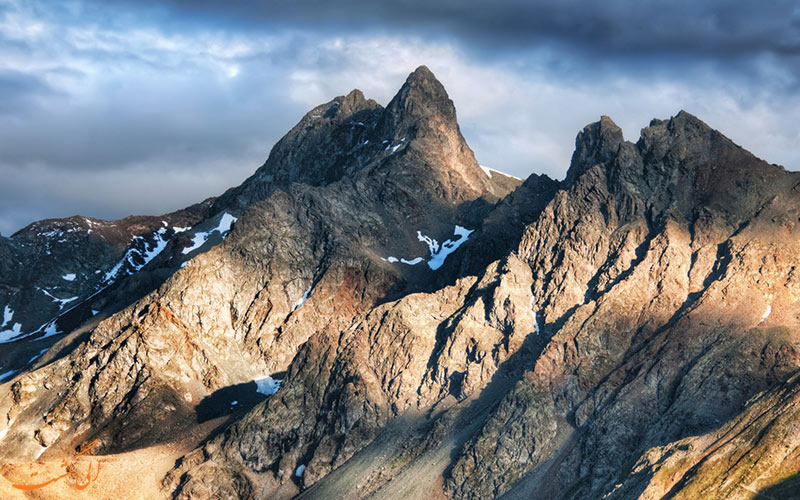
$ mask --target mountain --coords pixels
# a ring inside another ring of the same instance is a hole
[[[800,174],[761,161],[689,113],[651,122],[633,144],[607,116],[581,130],[565,180],[533,174],[523,182],[479,166],[460,132],[454,106],[440,82],[424,65],[412,73],[385,109],[356,90],[311,110],[273,149],[264,165],[242,184],[204,203],[167,216],[107,222],[75,218],[37,223],[1,242],[0,305],[8,310],[3,358],[4,383],[0,387],[2,475],[11,481],[25,481],[33,461],[44,466],[75,454],[81,445],[97,439],[96,454],[116,493],[93,483],[89,498],[500,498],[714,498],[797,497],[800,434],[796,430],[800,349],[797,266],[800,259]],[[48,291],[49,309],[23,306],[40,288]],[[4,486],[3,494],[13,499],[20,491]],[[70,494],[59,488],[43,499]]]
[[[213,199],[182,210],[160,216],[131,216],[114,222],[76,216],[65,219],[49,219],[33,223],[8,238],[0,237],[0,302],[3,306],[3,319],[0,325],[0,342],[6,345],[0,351],[1,380],[31,365],[43,350],[53,344],[54,336],[74,330],[87,321],[106,317],[134,298],[146,294],[167,275],[155,270],[150,261],[162,261],[173,250],[168,241],[181,239],[177,235],[206,218]],[[130,277],[124,287],[120,286],[125,277]]]

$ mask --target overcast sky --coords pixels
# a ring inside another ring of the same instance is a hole
[[[115,1],[0,0],[0,231],[6,236],[34,220],[78,214],[113,219],[130,214],[156,214],[178,209],[239,184],[264,161],[272,145],[311,107],[356,88],[385,105],[414,68],[424,63],[440,78],[456,105],[462,131],[482,164],[522,177],[535,172],[563,179],[578,130],[604,113],[614,118],[632,142],[653,117],[666,118],[685,108],[765,160],[800,171],[800,9],[796,2],[664,1],[594,1],[458,0],[242,1],[205,0]]]

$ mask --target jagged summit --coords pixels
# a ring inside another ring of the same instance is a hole
[[[419,65],[407,78],[406,83],[413,82],[419,82],[422,84],[428,83],[433,84],[438,84],[439,88],[441,85],[436,78],[432,71],[425,65]]]
[[[443,103],[449,100],[445,88],[430,69],[426,65],[421,65],[410,73],[400,90],[393,100],[397,100],[404,103],[413,100],[431,100],[438,101]],[[452,108],[452,101],[449,102]]]
[[[600,121],[587,125],[577,136],[575,142],[575,150],[565,179],[568,184],[585,171],[595,165],[607,162],[616,156],[620,144],[624,141],[622,131],[608,116],[602,115]]]
[[[402,87],[388,105],[379,128],[387,137],[402,134],[419,137],[435,133],[437,129],[458,129],[455,107],[444,87],[426,66],[421,66],[410,74]]]
[[[332,122],[339,123],[345,122],[348,120],[358,120],[364,111],[377,109],[381,107],[374,100],[366,98],[361,90],[354,89],[346,95],[334,97],[331,101],[321,104],[310,110],[292,130],[298,129],[299,130],[319,127],[326,123]],[[291,130],[287,136],[291,134]]]
[[[509,192],[507,183],[493,182],[482,173],[458,126],[454,105],[443,86],[426,66],[421,66],[411,73],[385,109],[357,89],[312,109],[273,148],[265,164],[241,185],[226,192],[215,204],[214,211],[229,210],[240,212],[257,201],[265,199],[277,188],[285,188],[292,183],[326,185],[373,170],[388,169],[393,171],[387,175],[414,177],[423,182],[429,177],[433,183],[441,183],[448,196],[459,200],[487,196],[495,201]],[[411,161],[403,160],[407,155]]]

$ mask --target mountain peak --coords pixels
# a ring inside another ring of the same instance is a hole
[[[444,87],[427,66],[422,65],[409,75],[395,98],[407,108],[410,102],[416,101],[422,104],[427,104],[426,108],[430,109],[430,105],[436,106],[436,111],[439,111],[455,119],[455,108]]]
[[[670,119],[670,129],[673,134],[682,132],[686,133],[687,132],[693,135],[708,134],[708,133],[717,132],[699,118],[694,115],[681,109],[677,115]]]
[[[394,136],[399,133],[404,135],[421,136],[427,135],[437,129],[453,129],[458,128],[455,107],[442,84],[428,68],[423,65],[410,74],[401,88],[387,106],[385,115],[381,128],[389,136]]]
[[[343,114],[345,120],[366,109],[371,110],[378,107],[374,100],[366,98],[360,89],[353,89],[345,96],[339,96],[333,100],[339,104],[337,112]]]
[[[614,157],[620,145],[624,140],[622,131],[610,117],[602,115],[599,121],[587,125],[577,136],[575,149],[566,178],[567,183],[570,183],[582,173],[596,164],[607,162]]]
[[[377,127],[377,133],[380,139],[394,144],[408,142],[409,148],[404,163],[407,168],[436,177],[442,186],[439,190],[446,193],[448,198],[463,200],[485,195],[495,198],[504,196],[508,190],[489,178],[479,165],[460,131],[457,119],[455,106],[444,87],[428,67],[423,65],[408,75],[405,82],[387,106],[381,117]]]
[[[414,81],[418,81],[422,82],[431,81],[439,83],[432,71],[425,65],[420,65],[411,73],[409,75],[406,82]]]
[[[688,135],[692,137],[711,134],[720,134],[696,116],[684,110],[680,110],[676,115],[666,120],[656,119],[651,120],[650,125],[643,130],[643,138],[655,134],[664,134],[672,136]]]

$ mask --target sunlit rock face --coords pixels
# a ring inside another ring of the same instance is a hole
[[[564,182],[533,174],[524,182],[480,166],[459,131],[454,104],[429,69],[420,66],[384,108],[355,90],[311,110],[277,145],[251,178],[215,199],[174,214],[127,223],[70,219],[40,222],[0,243],[2,327],[9,365],[0,393],[1,452],[8,461],[60,455],[96,437],[106,455],[154,446],[220,418],[220,427],[159,480],[162,498],[495,498],[742,498],[791,491],[798,464],[795,410],[800,352],[798,293],[800,175],[761,161],[688,113],[652,122],[632,144],[608,116],[582,129]],[[24,256],[54,250],[42,234],[74,227],[76,251],[30,261]],[[19,304],[39,286],[51,309],[37,317]],[[41,267],[48,282],[25,280]],[[96,246],[88,229],[104,236]]]

